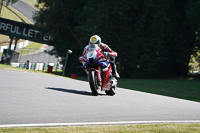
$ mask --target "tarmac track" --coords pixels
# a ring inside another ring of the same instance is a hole
[[[0,82],[1,80],[0,89],[0,127],[14,126],[18,125],[19,126],[45,126],[68,125],[95,124],[118,124],[136,123],[165,122],[200,122],[200,103],[196,102],[163,96],[119,88],[115,96],[107,96],[104,91],[98,96],[93,96],[90,89],[88,82],[87,82],[45,74],[0,70]]]

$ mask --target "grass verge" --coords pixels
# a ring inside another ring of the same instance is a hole
[[[2,5],[2,11],[0,15],[0,17],[1,17],[17,21],[22,22],[22,20],[29,24],[32,24],[29,20],[17,11],[9,6],[5,7],[5,3],[3,7]],[[8,46],[10,41],[9,36],[4,35],[0,35],[0,46]],[[25,40],[21,39],[18,41],[18,43],[23,41]]]
[[[38,10],[35,6],[38,2],[38,0],[21,0],[24,2],[36,9]]]
[[[108,125],[98,126],[100,125],[92,126],[76,126],[58,127],[54,127],[30,128],[0,128],[0,132],[5,133],[3,132],[16,133],[54,133],[52,132],[61,133],[71,133],[75,132],[82,133],[97,133],[95,132],[102,133],[136,133],[134,132],[141,133],[168,133],[166,132],[175,133],[199,133],[200,131],[200,124],[197,124],[187,123],[185,124],[144,124],[124,125]]]
[[[35,42],[31,42],[31,44],[21,49],[30,49],[39,50],[42,46],[43,44]]]
[[[20,18],[18,17],[13,13],[9,10],[7,9],[11,7],[8,7],[2,6],[2,11],[0,17],[1,17],[14,20],[17,21],[22,22]],[[3,35],[1,33],[0,38],[0,46],[8,46],[9,44],[9,40],[10,42],[9,36]],[[18,43],[22,41],[25,41],[21,39],[18,41]]]
[[[39,7],[34,6],[38,4],[38,0],[21,0],[31,6],[37,10],[41,10],[39,9],[43,8],[43,4],[39,4]]]
[[[31,53],[35,53],[35,51],[37,51],[41,48],[43,44],[35,42],[31,42],[31,44],[23,48],[16,50],[20,52],[20,55],[26,55]],[[2,55],[2,53],[0,53],[0,58]]]
[[[119,79],[119,83],[118,86],[124,88],[129,89],[146,92],[151,93],[168,96],[173,97],[190,100],[198,102],[200,102],[200,79],[192,77],[188,78],[182,79],[169,79],[165,80],[153,79]]]
[[[151,93],[156,94],[173,97],[178,98],[200,102],[200,76],[189,76],[191,77],[176,79],[122,79],[118,79],[118,87],[128,89],[134,90]],[[78,77],[78,81],[79,80],[87,81],[87,77]]]
[[[14,71],[18,71],[25,72],[23,71],[28,72],[38,73],[42,73],[44,72],[33,70],[28,70],[23,68],[13,67],[9,65],[1,64],[0,65],[0,70],[5,70]]]
[[[56,76],[61,76],[62,72],[62,70],[56,70],[58,71],[53,70],[52,73],[47,73],[47,72],[46,68],[44,71],[40,70],[41,71],[35,70],[29,70],[22,68],[14,67],[9,65],[1,64],[0,65],[0,70],[6,70],[13,71],[28,72],[37,73],[44,74],[48,74]],[[65,77],[68,78],[70,77]]]
[[[9,6],[6,6],[8,7],[4,7],[6,8],[11,12],[8,14],[11,14],[15,16],[15,18],[10,17],[6,17],[6,18],[21,22],[23,22],[23,21],[28,24],[34,24],[32,22],[20,13],[16,10],[13,8]],[[17,20],[16,18],[17,16]]]
[[[27,54],[39,52],[38,50],[42,47],[43,44],[35,42],[31,42],[31,44],[23,48],[16,50],[20,52],[20,55],[27,55]]]

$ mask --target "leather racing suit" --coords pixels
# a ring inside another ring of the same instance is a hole
[[[100,43],[99,46],[104,54],[104,52],[107,52],[109,53],[109,55],[110,56],[106,55],[108,58],[112,68],[112,74],[115,76],[113,77],[119,78],[120,78],[120,77],[116,69],[115,60],[116,55],[117,57],[117,53],[114,51],[107,45],[103,43]],[[88,51],[89,45],[87,45],[84,49],[82,56],[84,56],[87,51]],[[87,70],[86,71],[85,69],[86,73],[88,73]]]

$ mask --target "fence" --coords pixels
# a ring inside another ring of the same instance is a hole
[[[48,70],[48,66],[52,66],[52,71],[56,71],[56,73],[59,69],[60,71],[62,67],[63,66],[59,64],[61,63],[29,63],[29,70],[34,70],[43,71],[47,71]],[[11,66],[15,67],[24,68],[25,68],[25,63],[11,63]]]
[[[56,55],[50,55],[46,52],[42,50],[28,49],[23,49],[19,50],[20,54],[18,60],[18,62],[26,62],[28,60],[33,63],[56,63],[61,61],[61,58],[59,57],[54,56]]]
[[[18,49],[28,46],[31,42],[28,40],[26,40],[26,41],[18,43],[16,47],[16,49]],[[4,49],[8,49],[9,46],[0,46],[0,53],[2,53]],[[12,44],[11,47],[11,49],[14,49],[14,46],[16,45]]]
[[[47,52],[43,50],[27,49],[21,49],[17,51],[21,52],[18,58],[18,62],[11,62],[11,66],[22,68],[24,68],[26,62],[29,60],[29,69],[32,70],[40,70],[44,71],[48,69],[48,66],[52,66],[54,71],[61,70],[63,65],[61,63],[60,65],[61,58],[54,55],[51,55],[47,53]]]

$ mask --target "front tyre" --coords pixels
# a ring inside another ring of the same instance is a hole
[[[96,96],[98,96],[100,89],[100,88],[97,84],[97,76],[95,71],[94,70],[90,70],[92,71],[89,71],[89,82],[92,93]]]

